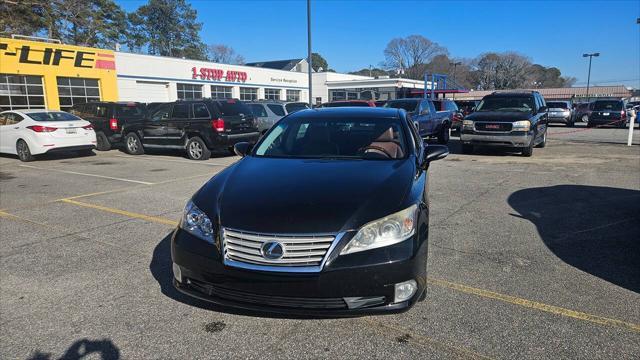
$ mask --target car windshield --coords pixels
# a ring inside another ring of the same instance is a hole
[[[534,109],[533,98],[528,96],[517,96],[513,97],[497,96],[484,98],[477,107],[476,111],[481,112],[487,112],[491,111],[502,112],[530,112]]]
[[[409,112],[414,112],[416,109],[418,105],[419,101],[415,100],[401,100],[397,101],[389,101],[384,107],[388,108],[392,108],[403,109]]]
[[[594,110],[599,111],[607,110],[614,111],[621,111],[622,109],[622,102],[620,101],[598,101],[594,102]]]
[[[289,103],[291,104],[286,104],[285,107],[287,111],[287,113],[291,113],[309,108],[307,104],[303,103]]]
[[[245,104],[240,101],[233,99],[229,99],[225,101],[217,101],[222,116],[230,116],[247,115],[251,115],[252,111]]]
[[[563,102],[548,102],[546,103],[548,108],[555,108],[568,109],[569,107],[567,103]]]
[[[82,120],[76,116],[69,113],[59,111],[61,112],[42,112],[32,113],[26,114],[31,118],[36,121],[63,121]]]
[[[373,159],[380,160],[397,159],[405,157],[406,151],[404,132],[400,120],[396,118],[359,118],[355,119],[341,118],[320,118],[314,117],[302,117],[286,118],[270,131],[256,147],[255,156],[262,157],[299,158],[348,159]]]

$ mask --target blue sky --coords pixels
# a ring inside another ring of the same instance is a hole
[[[603,85],[623,84],[640,89],[640,25],[636,24],[636,18],[640,17],[640,1],[380,1],[334,1],[312,0],[313,51],[322,54],[336,71],[345,72],[378,65],[384,59],[383,50],[390,39],[415,34],[420,34],[446,47],[453,57],[471,58],[488,51],[515,51],[530,57],[533,62],[560,68],[563,74],[578,78],[577,85],[586,85],[588,61],[580,56],[586,52],[600,52],[602,56],[594,59],[592,70],[592,83]],[[198,18],[203,24],[202,39],[207,43],[220,43],[230,45],[248,61],[287,59],[306,56],[306,0],[278,1],[189,1],[198,12]],[[128,11],[133,11],[147,1],[131,0],[115,0]]]

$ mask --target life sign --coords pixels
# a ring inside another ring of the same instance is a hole
[[[115,62],[114,55],[97,51],[87,51],[48,47],[40,48],[34,48],[30,45],[23,45],[10,50],[9,44],[0,42],[0,55],[10,57],[16,57],[19,64],[30,64],[54,66],[72,66],[78,68],[88,68],[115,70]]]
[[[224,80],[228,82],[244,82],[247,80],[248,76],[246,72],[226,70],[226,74],[223,69],[203,68],[192,67],[192,79],[210,80],[219,81]]]

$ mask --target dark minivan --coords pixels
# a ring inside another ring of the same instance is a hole
[[[588,118],[587,126],[592,127],[596,125],[605,125],[616,126],[622,128],[626,126],[627,117],[623,100],[597,100],[592,102],[590,106],[591,112]]]
[[[259,134],[252,112],[242,101],[235,99],[196,99],[160,104],[156,106],[148,113],[148,117],[144,122],[125,129],[125,149],[128,153],[136,155],[144,153],[144,148],[163,148],[184,149],[191,160],[205,160],[209,158],[212,151],[225,150],[232,151],[233,145],[238,142],[254,142],[258,140]]]
[[[545,147],[547,138],[547,106],[543,97],[536,91],[497,91],[485,96],[473,112],[464,119],[462,132],[460,137],[463,153],[472,153],[475,145],[515,148],[525,156],[532,156],[534,146]]]
[[[90,103],[76,104],[71,108],[70,112],[91,123],[96,133],[97,144],[96,149],[100,151],[109,151],[113,145],[121,142],[123,138],[123,130],[134,123],[142,123],[146,113],[146,105],[136,102],[92,102]]]

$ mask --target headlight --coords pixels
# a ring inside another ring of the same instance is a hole
[[[474,122],[471,120],[463,120],[463,127],[472,128],[473,128]]]
[[[415,234],[417,210],[417,205],[412,205],[411,207],[378,220],[369,223],[361,227],[357,233],[350,241],[341,252],[341,255],[353,253],[392,245],[403,241]]]
[[[517,121],[513,123],[512,128],[513,131],[529,131],[531,126],[531,124],[529,120],[524,120],[522,121]]]
[[[213,224],[206,214],[203,212],[190,200],[187,204],[184,211],[182,220],[180,224],[181,228],[195,236],[211,243],[214,243],[213,234]]]

